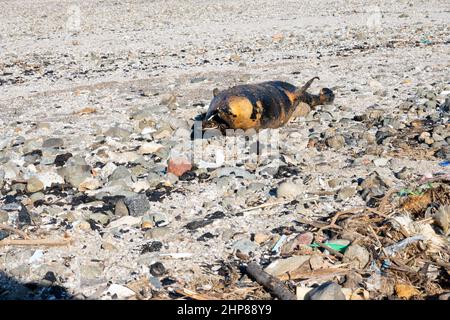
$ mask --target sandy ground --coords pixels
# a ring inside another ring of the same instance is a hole
[[[136,123],[129,116],[138,110],[147,110],[186,122],[207,109],[214,88],[224,89],[233,85],[271,80],[284,80],[300,86],[313,76],[319,76],[310,91],[316,92],[322,87],[330,87],[336,92],[335,109],[345,116],[359,115],[375,108],[389,114],[397,112],[399,105],[415,95],[418,87],[442,93],[449,90],[450,44],[450,3],[446,1],[281,1],[201,1],[127,1],[87,0],[78,5],[73,1],[0,0],[0,139],[9,142],[20,136],[30,139],[63,137],[69,150],[87,155],[93,162],[91,146],[99,134],[114,125],[135,131]],[[76,230],[70,235],[79,241],[72,249],[44,249],[44,261],[25,265],[19,260],[28,259],[36,252],[32,249],[0,248],[4,272],[22,281],[39,280],[42,272],[54,269],[67,279],[61,284],[78,297],[100,298],[109,282],[124,284],[148,273],[148,264],[162,260],[170,276],[184,283],[211,276],[200,269],[205,263],[225,259],[237,234],[263,233],[292,221],[291,217],[279,214],[283,208],[276,207],[220,222],[211,227],[217,238],[201,243],[195,240],[205,232],[185,232],[183,226],[194,218],[219,210],[232,211],[246,207],[247,201],[217,190],[213,184],[181,183],[187,191],[151,205],[152,209],[169,215],[170,231],[162,236],[164,246],[161,253],[182,252],[194,253],[193,257],[179,260],[156,255],[142,256],[136,247],[148,241],[140,230],[134,230],[120,240],[100,235],[94,231]],[[359,156],[341,151],[314,152],[296,148],[296,144],[308,133],[308,122],[292,122],[282,132],[287,138],[284,148],[302,172],[299,178],[308,190],[329,190],[326,180],[340,178],[340,186],[356,185],[356,179],[366,177],[373,167],[348,165]],[[404,166],[411,168],[418,175],[431,171],[439,171],[438,160],[411,157],[398,160],[379,170],[388,175]],[[99,260],[103,269],[80,286],[80,271],[72,266],[60,266],[67,255],[78,261],[78,267],[88,260],[97,266]],[[358,196],[351,201],[334,203],[332,199],[306,210],[310,216],[319,216],[365,202]],[[268,199],[270,191],[280,180],[256,180],[262,184],[262,199]],[[169,94],[176,95],[176,108],[161,107],[161,98]],[[103,241],[111,242],[117,249],[110,251],[100,250],[99,245]],[[87,107],[95,108],[98,112],[81,116],[75,113]],[[48,124],[49,130],[42,132],[35,125]],[[15,150],[11,148],[0,152],[4,158]],[[342,132],[353,132],[345,125],[338,128]],[[139,147],[138,141],[123,146]],[[246,188],[250,183],[239,181]]]

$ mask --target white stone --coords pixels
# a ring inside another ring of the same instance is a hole
[[[20,171],[18,167],[14,164],[10,162],[9,162],[2,167],[2,168],[4,171],[4,179],[7,180],[11,180],[16,179]]]
[[[381,167],[386,166],[388,164],[389,160],[385,158],[378,158],[373,161],[376,166]]]
[[[44,186],[44,188],[50,187],[53,183],[56,184],[62,184],[64,183],[64,179],[59,174],[54,171],[45,171],[37,174],[36,175],[36,176],[39,180],[43,182]]]
[[[270,274],[274,276],[278,276],[284,274],[284,273],[293,271],[299,268],[304,263],[309,260],[310,256],[304,255],[300,256],[294,256],[284,259],[280,259],[273,262],[263,271],[265,271]]]
[[[82,181],[78,187],[78,188],[80,191],[93,190],[98,189],[101,185],[100,181],[94,178],[86,178],[83,182]]]
[[[101,176],[103,179],[107,179],[114,171],[116,168],[117,170],[117,164],[116,166],[113,162],[109,162],[102,168],[101,172]]]
[[[129,151],[127,152],[120,153],[118,152],[110,152],[109,155],[111,161],[119,163],[126,163],[136,161],[140,156],[138,153]]]
[[[280,198],[294,198],[301,194],[303,190],[302,186],[291,182],[285,182],[281,184],[280,184],[277,189],[277,197]]]
[[[145,143],[139,148],[138,153],[143,154],[151,154],[156,152],[160,149],[163,148],[163,145],[156,143],[151,142],[149,143]]]
[[[137,226],[141,224],[142,218],[143,217],[125,216],[117,220],[113,221],[108,225],[108,229],[111,229],[122,226]]]
[[[127,299],[133,297],[135,294],[136,293],[132,290],[124,286],[116,284],[112,284],[107,290],[106,292],[110,294],[111,296],[116,295],[117,295],[118,299]]]
[[[150,134],[156,131],[154,128],[149,127],[145,127],[141,132],[142,135],[145,135]]]
[[[150,185],[148,181],[146,180],[141,180],[136,182],[132,185],[132,187],[133,191],[139,193],[140,191],[147,190],[150,188]]]

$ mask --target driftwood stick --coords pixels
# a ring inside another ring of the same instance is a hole
[[[304,224],[309,225],[320,230],[329,229],[329,228],[336,229],[342,229],[342,227],[336,225],[334,226],[326,224],[328,223],[323,223],[315,221],[310,221],[301,217],[298,217],[296,220],[301,223]]]
[[[282,300],[297,300],[296,297],[281,281],[262,270],[262,269],[256,262],[252,262],[247,265],[246,272],[252,277],[261,285],[270,292],[277,297]]]
[[[290,202],[292,202],[292,200],[288,201],[279,201],[275,202],[267,203],[252,207],[247,208],[239,211],[234,214],[237,214],[242,213],[258,209],[268,207],[274,206],[282,204],[286,204]]]
[[[15,233],[19,235],[23,238],[25,239],[29,239],[28,235],[24,232],[22,231],[12,227],[4,224],[0,224],[0,230],[3,230]]]
[[[290,280],[306,279],[315,278],[322,278],[345,274],[349,271],[348,269],[338,268],[328,268],[326,269],[321,269],[307,272],[303,271],[293,271],[285,273],[279,276],[278,275],[278,279],[283,280],[281,281]]]
[[[377,210],[372,208],[366,207],[366,210],[370,212],[380,216],[387,219],[389,218],[391,214],[388,215],[381,212]]]
[[[433,257],[431,261],[429,260],[420,259],[422,260],[422,261],[431,263],[432,264],[442,267],[448,270],[450,270],[450,264],[448,263],[443,262],[439,261],[435,258]]]
[[[318,232],[323,232],[321,231],[334,228],[338,229],[342,229],[343,228],[335,224],[340,216],[348,214],[353,213],[356,211],[359,211],[364,209],[364,207],[356,207],[358,208],[353,208],[342,211],[339,211],[335,213],[330,222],[328,225],[325,225],[318,230]]]
[[[389,258],[389,256],[386,251],[383,245],[382,244],[380,239],[375,231],[371,225],[369,223],[368,227],[369,229],[372,233],[377,241],[377,242],[386,258]]]
[[[320,247],[328,251],[334,255],[342,259],[344,256],[343,254],[336,250],[332,248],[331,248],[325,244],[323,243],[317,243]]]
[[[378,207],[382,213],[384,213],[389,204],[389,201],[392,195],[398,192],[399,190],[394,188],[390,188],[392,189],[388,190],[380,201]]]
[[[357,211],[361,211],[365,209],[365,207],[354,207],[356,208],[351,208],[346,210],[340,211],[337,212],[333,217],[330,223],[330,225],[335,225],[339,217],[342,215],[353,213],[354,213]]]
[[[0,246],[14,245],[21,246],[65,246],[70,244],[73,242],[69,239],[70,240],[63,240],[41,239],[27,239],[23,240],[9,239],[5,239],[0,241]]]
[[[423,177],[417,182],[421,185],[424,184],[428,182],[447,181],[450,181],[450,174],[445,174],[438,176],[429,178]]]
[[[282,201],[278,201],[267,203],[262,204],[257,206],[251,207],[238,211],[235,213],[233,214],[237,214],[246,212],[258,209],[280,205],[287,204],[293,201],[294,200],[286,200]],[[306,202],[311,201],[318,200],[318,198],[316,196],[315,198],[311,198],[303,199],[302,202]]]
[[[201,294],[191,290],[184,288],[174,288],[174,292],[178,293],[179,294],[190,298],[194,300],[218,300],[217,298],[207,295]]]

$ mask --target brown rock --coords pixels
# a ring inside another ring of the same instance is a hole
[[[122,199],[119,199],[116,204],[115,207],[115,215],[119,217],[125,216],[129,215],[129,212],[127,207]]]
[[[266,234],[258,233],[256,234],[255,234],[254,238],[254,242],[255,242],[259,244],[261,244],[265,242],[270,238],[270,234]]]
[[[44,189],[44,184],[39,179],[35,177],[32,177],[28,180],[27,185],[27,191],[31,193],[33,193]]]
[[[353,267],[358,269],[362,269],[369,263],[370,259],[370,255],[368,251],[364,247],[357,244],[354,244],[349,246],[346,250],[344,254],[344,262],[349,262]]]
[[[279,42],[283,40],[284,40],[284,36],[283,33],[277,33],[272,36],[272,41],[275,42]]]
[[[301,102],[298,106],[294,112],[293,117],[306,117],[309,113],[311,111],[311,107],[308,104]]]

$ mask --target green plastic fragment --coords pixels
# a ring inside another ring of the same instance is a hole
[[[421,195],[425,192],[424,191],[432,188],[432,185],[429,181],[428,183],[421,186],[416,190],[406,189],[402,189],[398,192],[399,196],[417,195]]]
[[[340,252],[344,252],[345,250],[349,245],[344,245],[332,243],[325,243],[323,244],[330,248]],[[313,243],[308,246],[315,248],[320,246],[316,243]]]
[[[427,44],[428,45],[432,43],[432,41],[428,39],[423,38],[419,41],[423,44]]]

